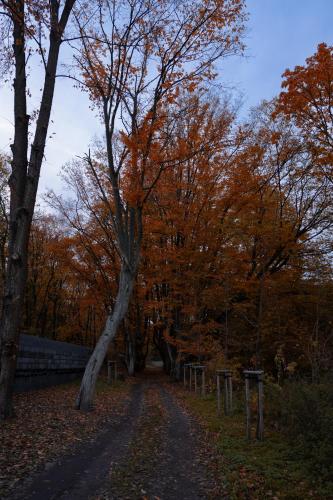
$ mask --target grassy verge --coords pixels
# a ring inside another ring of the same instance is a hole
[[[228,489],[231,499],[309,499],[333,499],[332,485],[321,481],[319,477],[314,477],[309,474],[309,464],[299,456],[295,456],[288,440],[280,433],[266,427],[265,434],[265,439],[262,443],[255,440],[248,442],[245,437],[245,421],[244,413],[238,410],[231,416],[217,416],[215,399],[212,395],[205,398],[205,399],[183,392],[180,397],[185,400],[185,404],[199,419],[202,425],[214,441],[219,454],[219,467],[228,484]],[[255,435],[254,428],[251,433]]]

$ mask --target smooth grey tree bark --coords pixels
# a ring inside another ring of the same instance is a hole
[[[108,348],[127,312],[129,303],[135,280],[135,274],[133,274],[133,270],[129,270],[124,263],[121,268],[118,291],[113,312],[108,315],[106,322],[105,327],[87,364],[76,403],[76,408],[86,411],[92,410],[92,406],[97,378],[106,355]]]

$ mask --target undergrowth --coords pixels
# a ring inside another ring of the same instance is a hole
[[[242,393],[238,393],[234,399],[234,410],[232,416],[217,416],[215,394],[203,398],[184,392],[185,401],[199,418],[204,427],[215,441],[220,458],[221,473],[227,480],[231,499],[265,499],[269,498],[280,499],[298,499],[302,498],[333,499],[333,484],[331,458],[332,443],[331,436],[333,424],[331,400],[328,394],[331,389],[307,386],[287,388],[283,391],[279,388],[267,385],[265,390],[266,394],[265,409],[265,439],[261,443],[254,438],[249,442],[245,437],[245,417],[243,397]],[[255,429],[253,425],[252,434],[255,437]]]

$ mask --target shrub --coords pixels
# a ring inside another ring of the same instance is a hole
[[[321,384],[308,384],[304,382],[285,383],[282,388],[274,384],[268,384],[266,392],[266,404],[268,421],[276,426],[287,435],[290,442],[293,458],[298,458],[307,461],[312,472],[319,474],[324,479],[333,478],[333,466],[332,462],[333,450],[333,384],[328,382]]]

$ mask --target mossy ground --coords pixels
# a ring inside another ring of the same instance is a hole
[[[208,431],[215,444],[220,456],[219,466],[227,483],[227,488],[231,499],[265,499],[269,498],[282,499],[305,499],[309,498],[326,499],[333,498],[332,484],[324,483],[319,476],[315,477],[309,473],[309,464],[298,455],[294,454],[291,444],[283,434],[266,426],[264,441],[260,442],[254,439],[249,442],[245,437],[245,421],[244,412],[238,407],[232,416],[217,416],[216,401],[215,396],[209,396],[202,398],[184,391],[181,396],[187,405],[199,419],[204,428]],[[254,427],[251,434],[255,435]]]

